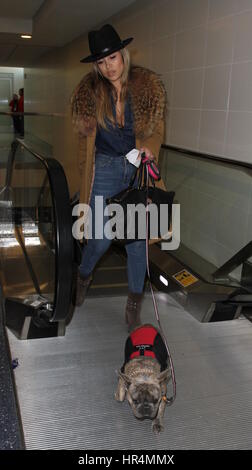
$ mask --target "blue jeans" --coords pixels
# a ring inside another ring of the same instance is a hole
[[[90,206],[92,213],[92,238],[89,239],[87,245],[83,247],[82,260],[79,269],[80,275],[85,278],[89,276],[97,263],[110,246],[113,241],[105,237],[103,230],[106,223],[110,218],[103,215],[106,204],[106,198],[110,197],[127,188],[131,178],[136,169],[136,167],[129,163],[125,157],[112,157],[102,154],[96,155],[95,170],[95,175],[90,202]],[[129,291],[133,293],[142,293],[143,289],[146,272],[146,263],[145,240],[131,241],[125,244],[127,255],[127,267]],[[100,228],[100,232],[101,238],[95,238],[95,196],[103,196],[103,206],[97,209],[99,213],[98,217],[101,222],[103,218],[103,224]]]

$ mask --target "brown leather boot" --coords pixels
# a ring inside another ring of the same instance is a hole
[[[128,325],[128,330],[129,332],[133,330],[136,327],[141,325],[141,320],[140,315],[141,305],[143,297],[143,293],[139,294],[140,293],[133,293],[129,292],[126,306],[125,317],[126,322]]]
[[[73,304],[76,306],[81,306],[83,303],[85,299],[88,288],[90,283],[92,279],[92,275],[85,279],[82,278],[78,272],[77,276],[76,285],[75,295],[73,300]]]

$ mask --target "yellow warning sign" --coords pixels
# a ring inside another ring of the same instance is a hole
[[[187,270],[183,269],[183,270],[173,275],[173,277],[178,283],[184,287],[186,287],[198,281],[198,278],[197,278],[189,272]]]

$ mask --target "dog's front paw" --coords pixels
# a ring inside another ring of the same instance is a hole
[[[115,400],[119,402],[123,402],[125,398],[126,393],[125,389],[124,382],[120,376],[118,383],[116,391],[114,395]]]
[[[117,390],[114,395],[115,400],[119,402],[123,402],[125,400],[122,399],[122,395],[119,395],[121,394],[117,391],[119,390]]]
[[[158,435],[162,432],[164,431],[164,427],[161,423],[160,421],[154,421],[152,425],[152,430],[154,433],[154,434]]]

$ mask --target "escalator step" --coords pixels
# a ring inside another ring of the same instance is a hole
[[[93,280],[88,291],[88,297],[105,296],[115,296],[126,295],[128,292],[128,284],[127,273],[126,258],[122,257],[118,254],[111,248],[103,257],[99,263],[94,271],[93,276]]]

